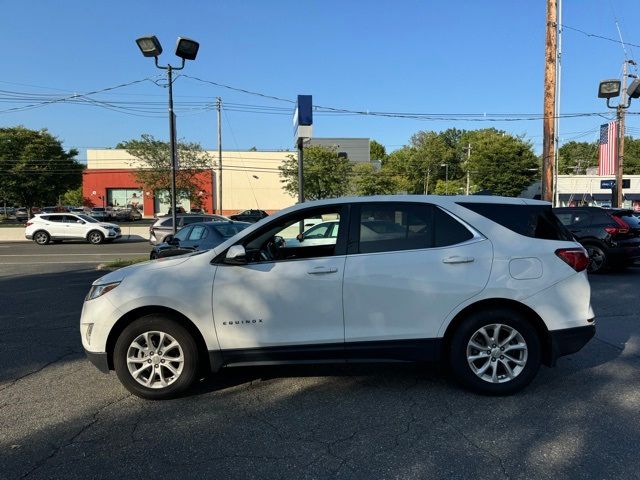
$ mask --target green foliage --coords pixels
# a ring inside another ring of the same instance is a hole
[[[77,187],[79,188],[68,190],[62,197],[62,205],[83,206],[85,202],[83,196],[82,187]]]
[[[349,192],[350,184],[350,178],[353,168],[352,163],[346,158],[340,158],[335,148],[329,148],[321,146],[311,146],[304,149],[303,164],[305,199],[312,200],[344,196]],[[281,180],[284,186],[285,191],[297,198],[298,190],[298,167],[297,156],[289,155],[279,168]]]
[[[140,139],[133,139],[119,143],[118,148],[125,149],[128,153],[137,158],[140,162],[133,162],[132,166],[136,167],[135,174],[136,180],[142,185],[145,190],[156,192],[160,190],[168,191],[171,187],[171,157],[170,144],[156,139],[151,135],[143,134]],[[201,204],[203,197],[199,193],[206,190],[206,186],[201,184],[198,175],[204,171],[209,171],[212,167],[212,158],[198,143],[179,141],[176,146],[179,163],[179,167],[176,172],[176,197],[181,198],[187,198],[196,206]]]
[[[464,195],[466,190],[466,179],[451,179],[447,182],[446,180],[438,179],[433,192],[437,195]]]
[[[384,169],[392,174],[398,189],[415,194],[432,193],[445,194],[447,170],[449,182],[449,194],[466,193],[466,173],[470,172],[471,192],[488,189],[498,195],[517,196],[534,181],[538,174],[538,163],[531,144],[520,138],[495,129],[487,129],[471,131],[449,129],[442,132],[424,131],[418,132],[411,137],[409,145],[393,152],[383,162]],[[471,143],[471,157],[467,159],[467,147]]]
[[[57,203],[59,195],[70,189],[76,188],[81,185],[84,166],[73,158],[79,153],[73,149],[65,151],[60,141],[46,130],[32,130],[20,126],[0,129],[0,198],[30,208],[34,206]]]
[[[483,189],[490,190],[496,195],[517,197],[521,192],[538,178],[540,174],[537,156],[534,153],[531,143],[502,131],[491,128],[487,129],[465,132],[460,139],[464,144],[469,143],[473,146],[468,164],[473,182]]]
[[[372,163],[360,163],[353,166],[353,170],[352,191],[355,195],[362,196],[395,194],[399,189],[395,178],[392,173],[382,169],[377,171]]]
[[[625,141],[624,160],[623,169],[625,175],[636,175],[640,174],[640,139],[634,139],[631,137],[625,136]]]
[[[558,174],[581,175],[586,174],[586,169],[592,167],[597,167],[598,161],[598,142],[581,142],[571,141],[561,146],[558,151]]]
[[[370,140],[370,160],[375,161],[383,161],[387,156],[386,150],[384,146],[375,140]]]

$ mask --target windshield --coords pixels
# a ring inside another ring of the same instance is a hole
[[[87,215],[78,215],[78,217],[85,221],[89,223],[99,223],[97,220]]]

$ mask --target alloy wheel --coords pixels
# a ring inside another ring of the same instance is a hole
[[[35,239],[36,243],[40,245],[44,245],[48,243],[49,239],[49,235],[44,232],[39,232],[35,234]]]
[[[102,242],[103,236],[98,232],[92,232],[89,236],[89,241],[93,244],[98,244]]]
[[[132,341],[127,350],[126,361],[129,372],[134,380],[144,387],[155,389],[162,389],[174,383],[181,376],[184,366],[184,354],[181,346],[174,337],[164,332],[158,331],[148,331],[139,335]]]
[[[594,273],[599,271],[603,269],[606,262],[606,256],[603,250],[596,246],[588,246],[586,247],[589,258],[588,272]]]
[[[508,325],[496,323],[484,326],[478,329],[471,337],[467,345],[466,352],[468,365],[477,377],[489,383],[506,383],[517,377],[524,369],[527,363],[528,349],[526,342],[521,334],[514,328]]]

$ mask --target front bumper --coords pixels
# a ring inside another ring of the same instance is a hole
[[[553,366],[559,357],[571,354],[577,352],[583,348],[595,334],[596,330],[595,324],[572,328],[550,331],[551,349],[551,362]]]
[[[110,370],[108,362],[108,357],[106,353],[89,352],[85,348],[85,353],[89,361],[99,370],[104,373],[108,373]]]

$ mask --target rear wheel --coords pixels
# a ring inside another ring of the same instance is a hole
[[[607,256],[605,252],[600,246],[594,245],[585,245],[589,258],[589,263],[587,268],[589,273],[600,273],[604,271],[607,267],[608,261]]]
[[[33,240],[39,245],[45,245],[49,243],[50,239],[50,237],[48,233],[44,231],[37,231],[33,236]]]
[[[148,315],[137,320],[124,329],[116,343],[114,351],[114,365],[118,378],[131,393],[142,398],[159,400],[174,397],[188,388],[196,378],[198,367],[198,351],[194,339],[184,327],[170,318],[158,315]]]
[[[88,235],[87,238],[89,242],[96,245],[102,243],[104,240],[104,236],[101,232],[97,231],[93,230],[95,231],[91,231]]]
[[[518,312],[507,309],[493,309],[474,313],[464,320],[452,336],[449,362],[457,380],[468,388],[482,394],[495,395],[507,395],[515,393],[529,384],[537,373],[541,362],[540,340],[534,327]]]

